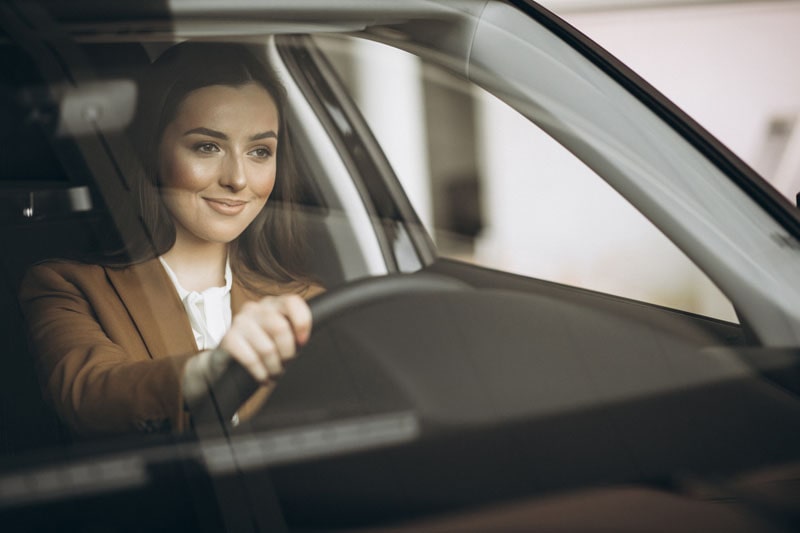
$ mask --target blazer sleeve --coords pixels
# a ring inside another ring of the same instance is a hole
[[[122,433],[137,431],[151,432],[168,430],[183,431],[187,423],[187,416],[184,411],[181,387],[183,368],[191,353],[152,359],[144,347],[138,348],[139,339],[132,324],[131,344],[124,339],[113,342],[98,320],[98,312],[91,303],[86,288],[81,286],[80,279],[71,279],[58,269],[44,264],[35,266],[28,271],[20,289],[20,303],[28,324],[31,347],[36,361],[44,394],[66,424],[77,433],[83,435]]]

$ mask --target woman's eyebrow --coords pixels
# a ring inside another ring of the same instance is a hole
[[[228,140],[228,136],[225,133],[203,127],[198,127],[189,130],[184,133],[184,135],[201,134],[224,140]],[[269,131],[263,132],[253,135],[248,139],[251,141],[260,140],[268,138],[277,138],[277,133],[270,129]]]
[[[276,138],[277,140],[277,133],[272,130],[264,132],[260,133],[259,133],[252,136],[250,138],[251,141],[260,140],[268,138]]]
[[[201,134],[209,136],[223,140],[227,140],[228,136],[224,133],[218,131],[203,127],[199,127],[188,130],[184,133],[184,137],[191,134]]]

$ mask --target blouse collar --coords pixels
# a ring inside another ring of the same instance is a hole
[[[224,277],[225,285],[220,287],[210,287],[199,293],[196,291],[190,291],[184,288],[180,283],[176,275],[163,257],[159,256],[158,258],[176,289],[181,300],[185,301],[186,297],[193,293],[204,295],[218,294],[223,295],[230,293],[232,285],[232,274],[229,256],[226,259]]]

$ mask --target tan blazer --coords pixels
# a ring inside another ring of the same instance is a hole
[[[188,428],[188,415],[184,412],[181,384],[182,372],[187,359],[198,352],[187,315],[175,289],[159,261],[156,259],[121,269],[63,261],[52,261],[34,266],[27,273],[21,285],[20,301],[29,329],[32,352],[35,357],[44,394],[66,424],[79,434],[102,434],[171,429],[180,432]],[[234,279],[231,291],[231,305],[234,315],[246,301],[259,298]],[[263,386],[239,411],[243,418],[261,406],[269,391]],[[263,287],[266,294],[280,294],[288,291],[277,284]],[[301,295],[308,298],[322,290],[312,286]]]

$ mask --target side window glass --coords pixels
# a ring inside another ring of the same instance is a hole
[[[437,246],[440,255],[501,270],[731,321],[737,321],[732,305],[716,286],[668,239],[607,183],[556,141],[508,105],[476,85],[412,55],[381,44],[354,39],[318,38],[319,44],[346,85],[387,156],[410,199]]]

